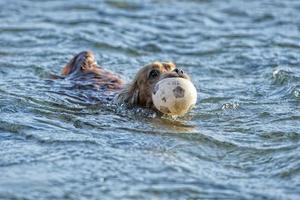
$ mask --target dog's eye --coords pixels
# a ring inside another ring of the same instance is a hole
[[[160,72],[157,70],[152,70],[149,75],[149,78],[155,78],[159,76]]]

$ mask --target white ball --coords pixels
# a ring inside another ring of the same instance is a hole
[[[157,83],[154,88],[152,95],[152,99],[155,107],[161,112],[165,114],[172,115],[183,115],[189,111],[196,103],[197,99],[197,91],[195,87],[190,80],[182,78],[165,78]]]

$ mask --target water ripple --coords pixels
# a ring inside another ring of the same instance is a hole
[[[299,163],[300,141],[299,124],[300,76],[299,19],[299,2],[290,0],[284,1],[242,1],[232,0],[224,2],[216,0],[159,1],[153,0],[146,1],[92,0],[87,3],[82,1],[43,1],[31,0],[17,1],[1,0],[0,45],[0,199],[96,199],[100,196],[110,199],[199,199],[298,199],[300,179]],[[138,108],[129,109],[111,104],[109,97],[104,99],[102,91],[92,89],[83,84],[81,91],[69,80],[50,80],[51,75],[58,74],[62,67],[74,54],[86,49],[94,51],[99,64],[119,74],[129,81],[141,66],[157,60],[173,61],[190,75],[197,88],[199,97],[196,108],[183,117],[160,116],[149,110]]]

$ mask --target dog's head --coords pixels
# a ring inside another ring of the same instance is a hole
[[[134,79],[132,83],[128,85],[118,94],[116,98],[117,102],[121,104],[125,104],[129,106],[133,106],[137,105],[139,106],[153,108],[152,95],[155,84],[159,81],[166,78],[177,77],[189,79],[188,75],[184,73],[182,69],[177,69],[174,63],[168,62],[155,62],[145,66],[139,70]]]

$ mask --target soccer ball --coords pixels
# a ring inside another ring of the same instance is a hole
[[[165,78],[157,83],[154,88],[152,95],[152,99],[155,107],[161,112],[165,114],[172,115],[183,115],[189,111],[196,103],[197,99],[197,91],[195,87],[190,80],[182,78]]]

